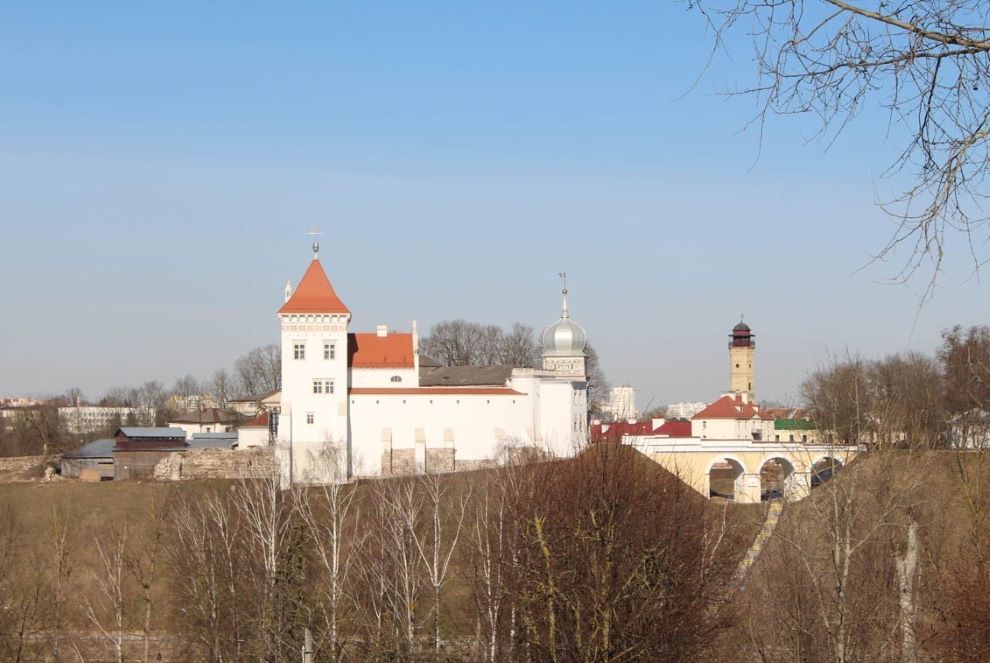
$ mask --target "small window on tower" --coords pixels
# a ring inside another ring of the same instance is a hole
[[[735,368],[738,368],[736,369],[740,368],[740,366],[737,362],[737,364],[735,364]]]
[[[324,360],[331,360],[335,359],[335,344],[331,343],[324,343]]]
[[[293,345],[294,359],[299,360],[305,360],[305,343],[297,343]]]
[[[309,424],[313,424],[315,418],[313,413],[307,413],[306,418],[306,423]]]
[[[402,380],[401,376],[397,375],[393,375],[391,378],[391,382],[394,383],[400,383]]]

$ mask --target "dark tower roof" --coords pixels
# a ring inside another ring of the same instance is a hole
[[[755,347],[755,336],[748,325],[741,321],[733,328],[730,338],[729,347]]]

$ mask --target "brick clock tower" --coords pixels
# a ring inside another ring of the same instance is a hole
[[[748,325],[741,321],[733,329],[729,337],[730,387],[731,392],[741,397],[747,402],[754,402],[754,374],[755,336]]]

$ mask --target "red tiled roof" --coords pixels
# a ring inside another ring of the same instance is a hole
[[[336,294],[319,260],[314,259],[310,264],[294,292],[286,303],[279,309],[279,313],[351,313]]]
[[[674,438],[691,437],[692,433],[690,421],[684,420],[669,420],[652,432],[656,435],[663,435]]]
[[[691,418],[696,420],[709,419],[773,419],[772,415],[761,412],[757,407],[750,403],[743,402],[740,396],[734,397],[727,395],[712,403]]]
[[[591,442],[602,442],[619,443],[624,436],[643,436],[653,434],[653,429],[652,422],[648,420],[640,422],[631,422],[625,421],[619,422],[592,424],[590,432]]]
[[[669,437],[692,437],[690,420],[670,420],[654,430],[652,420],[637,422],[621,422],[592,424],[590,431],[592,442],[602,442],[619,443],[624,436],[640,436],[661,435]]]
[[[240,428],[269,428],[269,412],[263,412],[252,419],[243,424]]]
[[[353,395],[432,395],[436,396],[457,395],[515,395],[522,396],[527,394],[505,387],[501,388],[441,387],[409,387],[407,388],[350,388],[349,393]]]
[[[414,368],[414,358],[412,338],[412,333],[390,333],[385,336],[379,336],[375,333],[350,333],[348,339],[349,365],[353,368]]]

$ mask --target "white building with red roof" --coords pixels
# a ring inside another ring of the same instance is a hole
[[[742,394],[726,394],[691,417],[692,435],[701,439],[728,440],[742,440],[765,441],[774,439],[774,416],[762,410],[756,405],[748,401]]]
[[[351,313],[337,294],[318,258],[318,244],[314,244],[314,257],[294,292],[287,285],[284,305],[279,309],[282,349],[282,383],[275,437],[283,484],[339,481],[354,477],[475,468],[490,463],[501,454],[518,447],[536,448],[553,455],[567,455],[586,443],[587,430],[586,332],[568,316],[566,288],[561,318],[543,333],[543,369],[504,367],[441,367],[420,355],[415,321],[410,332],[394,332],[381,324],[373,333],[350,332]]]

